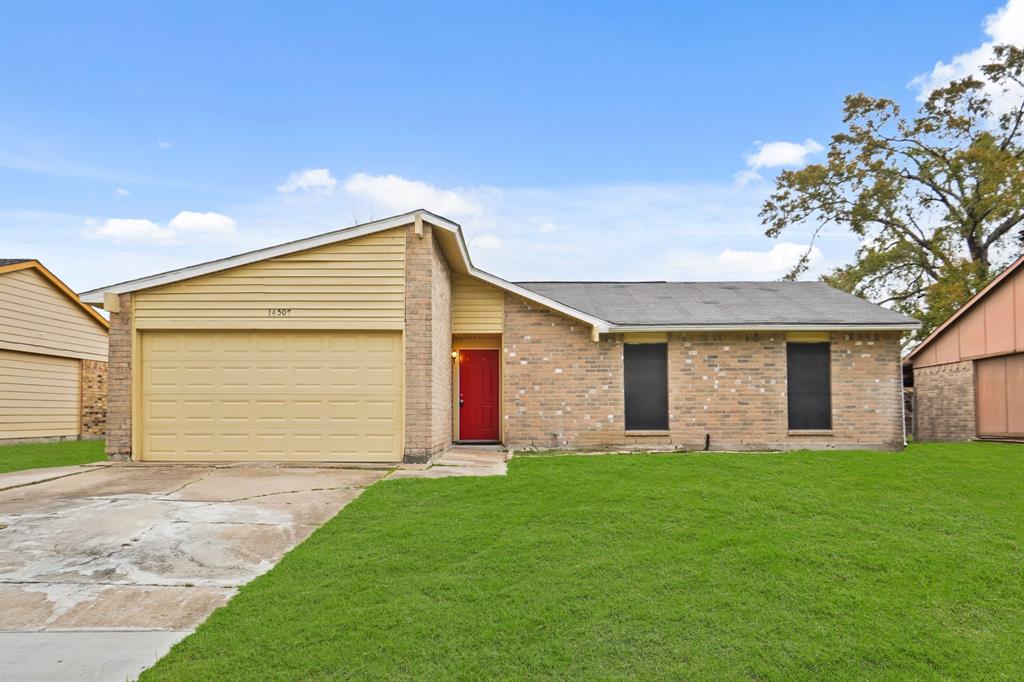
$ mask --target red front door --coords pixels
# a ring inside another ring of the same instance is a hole
[[[459,350],[459,439],[469,441],[499,441],[499,350]]]

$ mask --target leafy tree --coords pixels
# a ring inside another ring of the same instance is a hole
[[[898,103],[861,94],[847,96],[844,109],[845,132],[832,136],[826,162],[781,173],[760,214],[769,237],[776,237],[798,223],[815,225],[811,245],[824,227],[835,224],[853,232],[860,240],[855,263],[837,269],[821,278],[830,285],[892,307],[924,321],[921,338],[952,313],[1024,249],[1024,48],[1004,44],[995,48],[996,61],[982,68],[984,80],[967,76],[931,93],[912,120],[903,117]],[[808,268],[810,248],[786,278],[794,279]],[[998,93],[999,111],[993,104],[993,94]]]

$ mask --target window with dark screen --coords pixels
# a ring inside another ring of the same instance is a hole
[[[667,344],[662,343],[654,344],[624,344],[625,430],[668,430],[667,348]]]
[[[788,424],[790,430],[831,430],[830,367],[830,343],[787,343],[787,364]]]

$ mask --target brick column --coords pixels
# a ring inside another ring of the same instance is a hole
[[[82,438],[100,438],[104,436],[106,428],[107,400],[107,362],[83,359],[81,363],[81,398],[80,433]]]
[[[120,312],[111,314],[109,340],[107,413],[106,424],[106,452],[110,460],[129,460],[132,456],[132,416],[131,412],[132,378],[132,330],[131,326],[132,308],[132,294],[121,294],[120,299]]]
[[[424,462],[451,444],[451,271],[430,226],[424,223],[422,237],[415,234],[412,226],[406,230],[405,302],[405,445],[404,458],[406,462]]]

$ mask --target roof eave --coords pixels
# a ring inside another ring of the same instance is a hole
[[[909,362],[921,351],[928,346],[949,327],[1003,281],[1024,264],[1024,254],[1008,266],[990,282],[973,296],[936,328],[912,350],[904,357],[903,362]]]
[[[109,332],[110,322],[90,306],[85,304],[75,292],[36,259],[24,259],[0,267],[0,274],[27,269],[34,269],[63,294],[69,298],[95,322]]]
[[[909,323],[875,324],[824,323],[788,324],[709,324],[700,325],[682,324],[661,324],[639,325],[611,324],[606,331],[610,333],[655,332],[673,332],[696,331],[700,332],[721,331],[858,331],[913,331],[921,327],[921,323]]]
[[[84,292],[79,296],[83,302],[94,305],[102,305],[104,293],[120,294],[134,292],[223,271],[276,257],[307,250],[411,224],[419,213],[427,223],[454,232],[461,232],[458,224],[425,210],[417,210],[384,219],[337,230],[297,240],[166,272],[109,285]]]

